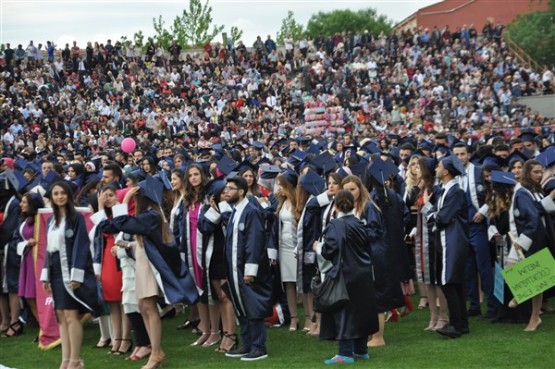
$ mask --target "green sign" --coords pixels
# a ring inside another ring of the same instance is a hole
[[[506,269],[502,273],[506,282],[518,303],[521,303],[539,294],[555,285],[555,260],[548,248],[543,248],[542,250]]]

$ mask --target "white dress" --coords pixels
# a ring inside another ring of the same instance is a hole
[[[280,270],[282,282],[297,282],[297,260],[295,254],[297,232],[297,228],[293,213],[287,208],[291,206],[287,201],[282,207],[279,214],[279,258]]]

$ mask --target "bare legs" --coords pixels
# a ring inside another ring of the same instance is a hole
[[[124,354],[128,350],[131,344],[130,337],[130,325],[129,321],[127,317],[123,312],[123,307],[120,302],[110,302],[110,317],[112,326],[113,334],[115,338],[112,348],[112,352],[118,351]]]
[[[202,333],[201,337],[191,344],[191,346],[196,346],[204,344],[210,337],[210,317],[209,313],[208,304],[200,302],[196,304],[198,310],[200,321],[198,328]]]
[[[210,336],[208,340],[202,346],[208,347],[212,346],[218,342],[219,342],[220,338],[219,325],[220,327],[220,304],[218,300],[214,300],[212,305],[208,305],[209,318],[210,326]],[[216,282],[218,281],[213,281]]]
[[[542,293],[538,295],[537,295],[532,298],[532,311],[530,319],[528,324],[524,331],[533,331],[537,330],[537,329],[541,323],[540,315],[541,307],[543,299],[543,293]]]
[[[227,282],[224,280],[215,280],[211,281],[214,293],[218,296],[219,301],[222,325],[224,335],[218,351],[223,352],[229,351],[234,345],[236,341],[235,335],[236,325],[236,319],[232,303],[228,296],[223,292],[222,286]],[[232,336],[235,338],[230,338]]]
[[[297,303],[296,282],[284,282],[286,297],[291,318],[289,331],[296,331],[298,327]]]
[[[66,369],[81,368],[82,366],[80,359],[80,354],[83,336],[83,328],[78,315],[78,310],[56,310],[59,327],[62,346],[62,362],[60,366],[61,369]]]
[[[370,340],[367,342],[367,346],[370,347],[374,347],[385,346],[384,335],[383,337],[385,325],[385,318],[384,313],[379,313],[378,315],[379,327],[379,331],[372,335]]]
[[[430,284],[426,284],[430,313],[430,321],[428,327],[424,330],[436,330],[445,327],[448,323],[447,303],[443,294],[439,286],[434,285]],[[436,305],[439,299],[439,307]]]
[[[0,295],[0,314],[1,318],[0,329],[2,332],[8,329],[10,322],[9,305],[9,301],[8,296],[2,295]]]
[[[151,368],[156,366],[165,356],[161,347],[161,341],[162,327],[160,315],[157,306],[157,297],[155,296],[139,299],[139,308],[147,330],[151,345],[151,353],[147,364],[144,368]]]
[[[419,309],[423,309],[428,305],[430,300],[428,299],[427,284],[420,282],[418,282],[418,290],[419,288],[420,299],[418,307]]]
[[[314,336],[318,336],[320,331],[320,314],[314,312],[313,303],[313,296],[311,292],[301,294],[301,297],[306,316],[304,329],[308,328],[308,334]],[[315,315],[316,320],[314,323],[312,319]]]

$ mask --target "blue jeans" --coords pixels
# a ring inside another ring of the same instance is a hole
[[[339,340],[339,355],[349,357],[353,357],[353,354],[364,355],[368,353],[367,342],[367,337],[362,337],[362,338],[343,340]]]

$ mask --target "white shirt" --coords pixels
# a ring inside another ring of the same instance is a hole
[[[49,228],[47,238],[47,252],[51,254],[57,252],[59,252],[61,247],[65,245],[65,218],[63,218],[60,223],[59,227],[56,227],[54,219]]]

